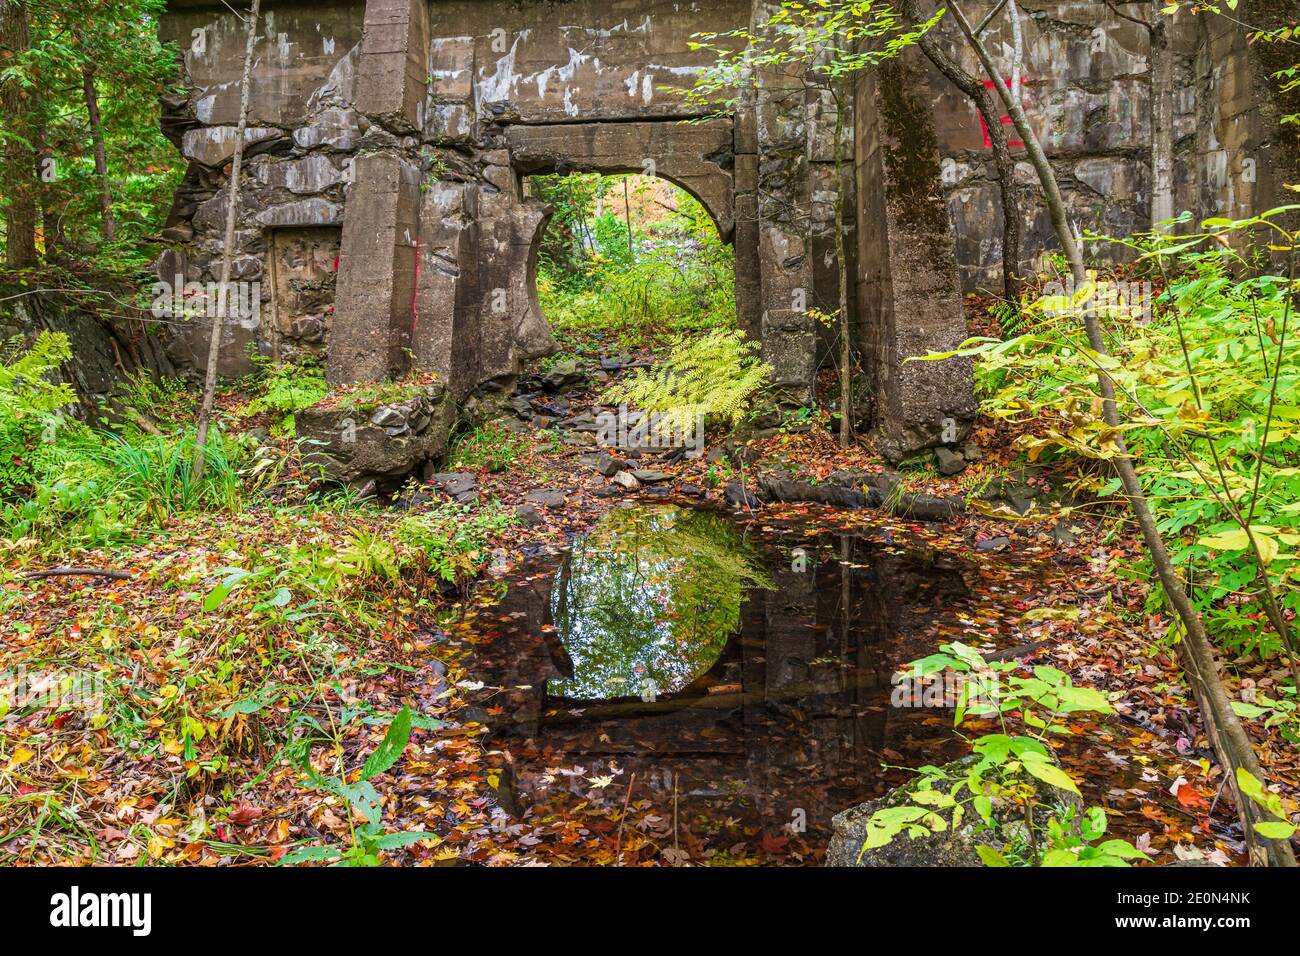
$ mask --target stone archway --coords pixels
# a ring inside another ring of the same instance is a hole
[[[636,174],[661,178],[681,188],[697,200],[710,216],[722,242],[735,246],[737,264],[757,257],[757,244],[752,230],[738,230],[736,220],[737,195],[733,124],[729,119],[697,123],[660,120],[540,125],[511,125],[504,130],[511,168],[516,177],[561,173]],[[535,224],[527,260],[525,306],[519,328],[529,339],[544,335],[546,341],[539,349],[553,346],[538,304],[535,283],[537,254],[550,217],[546,208],[534,199],[524,203],[535,211],[530,220]],[[736,278],[736,311],[739,319],[757,309],[756,288]]]
[[[724,242],[732,242],[735,231],[735,188],[732,171],[734,163],[732,122],[727,121],[693,124],[660,121],[509,127],[506,133],[513,168],[524,176],[564,171],[609,174],[635,173],[660,177],[678,185],[700,201],[713,219]]]

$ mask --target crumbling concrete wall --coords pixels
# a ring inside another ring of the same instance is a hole
[[[655,172],[700,197],[736,251],[738,321],[761,341],[781,395],[794,404],[810,401],[818,368],[833,362],[834,334],[810,316],[838,308],[835,209],[845,228],[855,355],[867,371],[855,416],[872,425],[893,456],[960,436],[973,414],[969,372],[961,362],[915,363],[906,359],[955,344],[963,334],[959,292],[999,287],[1001,211],[991,161],[974,107],[914,53],[882,74],[836,88],[806,69],[760,70],[742,80],[730,117],[705,123],[681,95],[710,60],[689,42],[695,33],[765,28],[773,0],[334,0],[325,4],[278,0],[267,7],[257,47],[235,254],[235,279],[260,283],[260,311],[225,322],[221,373],[247,372],[250,352],[292,357],[323,350],[333,382],[375,381],[432,370],[458,401],[508,385],[527,361],[555,349],[535,294],[536,247],[551,211],[523,188],[528,174],[570,170]],[[1060,176],[1078,228],[1127,235],[1150,220],[1149,40],[1144,29],[1087,0],[1024,0],[1026,107]],[[1229,21],[1185,15],[1170,36],[1176,63],[1177,207],[1205,214],[1242,215],[1278,193],[1280,141],[1267,139],[1258,61]],[[243,46],[242,21],[217,0],[172,0],[162,33],[183,50],[188,95],[164,100],[164,127],[190,164],[164,234],[175,246],[159,263],[164,281],[210,282],[219,271]],[[1027,200],[1024,268],[1054,241],[1042,204]],[[207,324],[196,320],[176,342],[177,360],[201,362]],[[321,281],[319,248],[338,235],[336,281]],[[942,33],[949,54],[977,74],[973,59],[947,24]],[[283,298],[295,280],[311,284],[311,314]],[[303,242],[318,250],[296,280],[299,264],[279,252]],[[988,37],[1001,57],[1011,38],[1001,24]],[[1037,187],[1022,163],[1021,188],[1031,201]],[[836,93],[845,107],[838,142]],[[326,230],[305,241],[304,228]]]
[[[1097,0],[1020,0],[1023,41],[1023,101],[1028,117],[1053,166],[1077,230],[1122,237],[1151,227],[1152,66],[1150,33],[1143,25],[1114,15]],[[1174,212],[1190,211],[1197,220],[1210,216],[1244,217],[1284,201],[1276,171],[1296,162],[1295,137],[1279,127],[1271,93],[1276,87],[1236,21],[1210,14],[1194,15],[1184,10],[1167,21],[1173,66]],[[973,104],[932,66],[929,72],[944,184],[964,291],[1000,290],[1002,212],[999,185],[984,124]],[[1018,159],[1017,174],[1024,217],[1021,274],[1031,274],[1042,252],[1057,246],[1034,172],[1014,142],[1019,139],[1004,117]],[[942,23],[939,31],[947,54],[974,76],[985,76],[954,23]],[[1007,17],[998,17],[984,36],[1000,63],[1012,62],[1013,38]],[[1125,253],[1118,245],[1094,244],[1088,252],[1096,261],[1115,261]],[[1151,21],[1153,11],[1134,4],[1120,5],[1133,16]],[[974,20],[993,5],[986,1],[963,6]],[[1295,4],[1286,0],[1268,0],[1271,5],[1295,15]],[[1251,13],[1254,24],[1268,26],[1261,14]]]

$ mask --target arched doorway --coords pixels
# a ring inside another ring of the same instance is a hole
[[[527,196],[546,203],[551,212],[539,233],[531,278],[540,312],[561,349],[634,346],[676,334],[735,326],[735,256],[706,207],[690,192],[667,179],[636,174],[571,173],[532,176],[524,182]]]
[[[586,123],[507,127],[504,134],[513,171],[525,183],[538,177],[576,174],[620,177],[614,190],[621,190],[628,175],[644,194],[657,182],[672,190],[691,214],[701,210],[711,221],[716,240],[734,251],[726,278],[734,301],[733,314],[746,317],[756,310],[756,285],[736,280],[737,264],[756,261],[757,251],[751,230],[737,230],[734,131],[730,119],[696,123],[668,121],[610,123]],[[549,218],[538,221],[529,259],[529,287],[536,293],[538,263],[550,226]],[[628,205],[615,194],[612,205]],[[534,202],[539,191],[527,189]]]

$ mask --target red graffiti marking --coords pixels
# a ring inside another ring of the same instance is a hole
[[[988,128],[982,113],[977,112],[983,138],[983,145],[985,149],[992,149]],[[1023,148],[1026,144],[1021,140],[1009,140],[1007,145],[1011,148]],[[1002,115],[999,122],[1005,126],[1014,124],[1009,115]],[[985,80],[984,84],[988,90],[994,90],[995,86],[992,80]],[[1008,77],[1005,81],[1009,89],[1012,81]],[[1022,76],[1022,84],[1027,81],[1027,77]]]

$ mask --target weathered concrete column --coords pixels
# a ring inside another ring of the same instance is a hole
[[[810,404],[816,357],[816,324],[808,312],[815,306],[810,234],[812,196],[809,169],[808,112],[806,108],[806,87],[801,65],[791,64],[783,68],[767,68],[755,71],[755,89],[759,276],[761,291],[760,331],[764,358],[773,368],[772,381],[781,399],[798,404]],[[761,31],[780,5],[766,0],[756,0],[750,30]]]
[[[873,416],[879,450],[894,462],[922,449],[956,441],[965,435],[976,413],[969,359],[911,362],[907,358],[955,348],[966,336],[952,233],[940,183],[940,162],[930,103],[912,51],[863,75],[856,93],[856,167],[859,200],[857,301],[859,315],[866,331],[866,356],[874,392]]]
[[[405,352],[410,336],[414,294],[420,172],[418,166],[396,153],[388,151],[361,156],[354,161],[354,181],[349,190],[342,235],[335,313],[329,342],[328,379],[333,384],[380,381],[403,374],[408,364]]]
[[[737,324],[751,339],[758,340],[761,334],[762,313],[761,280],[759,262],[758,162],[757,118],[752,73],[744,77],[733,122],[734,182],[734,221],[733,244],[736,265],[735,288]]]
[[[421,129],[429,72],[429,35],[428,6],[425,0],[367,0],[362,48],[356,84],[356,108],[374,122],[393,132],[417,132]]]
[[[408,367],[407,351],[412,332],[419,219],[421,170],[414,149],[395,139],[396,135],[415,133],[420,127],[426,92],[429,39],[427,6],[424,0],[367,0],[362,48],[357,67],[356,108],[386,135],[370,137],[382,148],[361,154],[353,162],[353,181],[348,192],[342,235],[334,317],[329,344],[328,378],[332,384],[382,380],[402,374]]]
[[[438,181],[426,186],[421,209],[414,313],[412,317],[411,351],[416,368],[433,371],[449,386],[454,399],[461,400],[478,381],[478,320],[479,316],[478,261],[480,237],[478,201],[479,186],[474,183]]]
[[[550,207],[538,200],[524,200],[509,190],[503,189],[482,197],[478,271],[478,377],[482,383],[510,381],[519,373],[522,362],[553,353],[557,349],[537,300],[535,279],[538,242],[551,214]],[[510,173],[505,167],[495,168]]]

